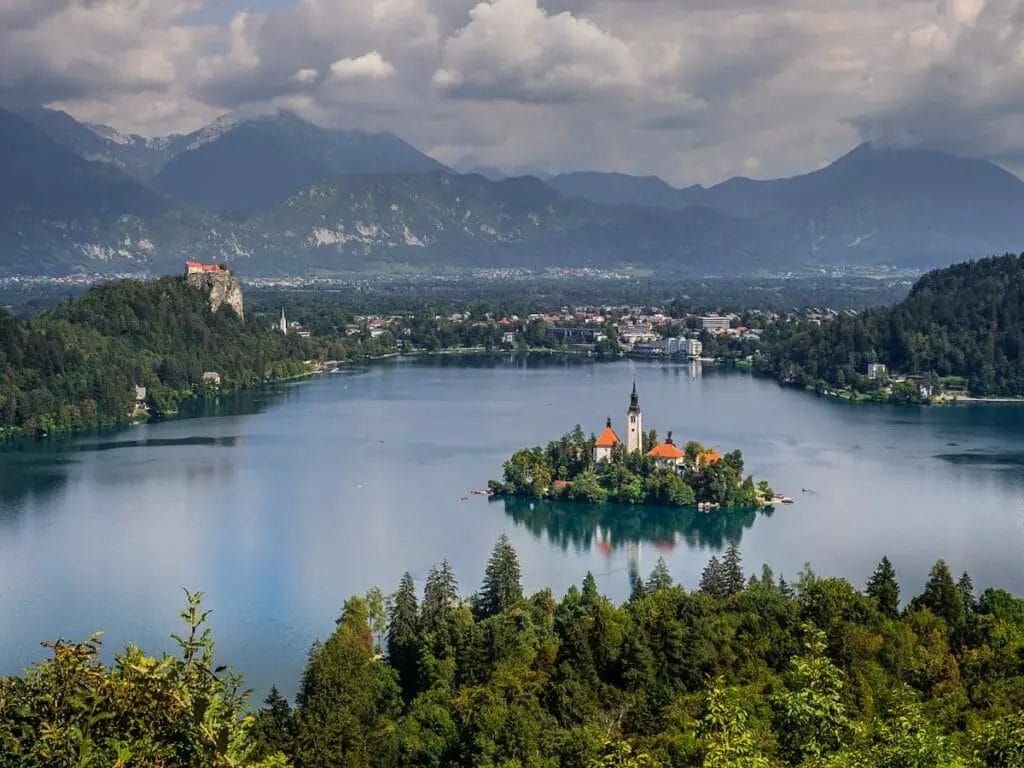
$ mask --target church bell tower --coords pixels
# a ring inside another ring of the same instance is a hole
[[[639,405],[638,397],[635,380],[634,378],[632,393],[629,407],[627,411],[627,421],[626,452],[631,453],[642,450],[642,438],[643,434],[642,421],[642,414]]]

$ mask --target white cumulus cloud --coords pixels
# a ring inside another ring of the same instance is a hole
[[[395,74],[395,67],[374,49],[365,54],[354,58],[348,57],[336,60],[330,66],[330,70],[334,79],[345,82],[385,79]]]

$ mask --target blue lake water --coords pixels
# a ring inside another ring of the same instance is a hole
[[[919,590],[933,561],[943,556],[955,571],[968,570],[979,588],[996,584],[1024,594],[1024,406],[905,407],[852,404],[823,399],[748,376],[681,365],[499,357],[394,360],[283,387],[227,397],[199,409],[205,416],[105,433],[6,446],[0,453],[0,674],[15,673],[44,654],[38,642],[60,636],[79,640],[102,628],[108,648],[134,641],[153,651],[169,649],[184,586],[205,591],[221,659],[233,663],[260,692],[272,683],[293,692],[311,641],[330,632],[344,598],[375,585],[391,591],[405,569],[421,580],[432,563],[448,557],[466,594],[475,590],[494,539],[507,531],[520,554],[526,587],[563,590],[591,569],[603,591],[620,599],[628,595],[631,566],[645,574],[664,555],[676,580],[694,586],[707,559],[731,537],[739,537],[748,572],[766,562],[791,579],[808,560],[817,572],[863,582],[883,553],[893,560],[907,596]],[[620,432],[635,375],[646,427],[744,453],[748,469],[797,501],[767,514],[750,512],[714,517],[672,510],[492,500],[469,493],[500,474],[503,460],[519,447],[547,442],[578,424],[598,432],[609,415]]]

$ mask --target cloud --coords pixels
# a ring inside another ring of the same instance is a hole
[[[374,49],[363,55],[355,58],[343,58],[333,62],[329,67],[333,78],[338,81],[347,82],[381,80],[395,75],[395,67],[386,60]]]
[[[711,182],[736,173],[789,174],[815,168],[863,140],[925,145],[1018,163],[1024,156],[1024,0],[684,0],[212,0],[0,0],[0,104],[50,103],[84,119],[150,135],[195,129],[219,114],[289,108],[323,124],[394,132],[446,162],[557,170],[589,168],[658,174],[676,183]],[[251,7],[225,20],[225,6]]]
[[[640,78],[628,44],[589,21],[566,12],[551,15],[538,6],[536,0],[491,0],[477,4],[469,13],[469,21],[443,44],[441,65],[431,78],[436,87],[453,96],[476,99],[508,99],[532,102],[570,102],[629,87]]]

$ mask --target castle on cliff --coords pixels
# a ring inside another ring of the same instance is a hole
[[[244,320],[244,304],[240,282],[224,264],[206,264],[191,260],[186,262],[185,276],[188,284],[206,291],[209,295],[211,312],[215,312],[223,305],[228,304],[240,319]]]

